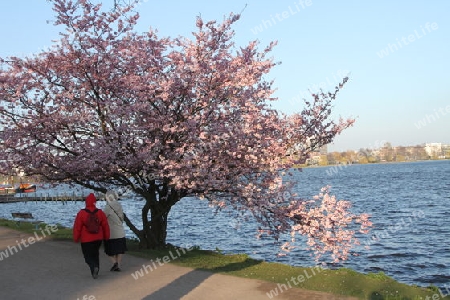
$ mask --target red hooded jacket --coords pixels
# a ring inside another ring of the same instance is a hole
[[[100,222],[100,229],[98,233],[94,234],[87,231],[85,224],[89,215],[90,214],[83,209],[81,209],[78,213],[75,219],[73,229],[73,241],[77,242],[81,241],[81,243],[90,242],[98,240],[108,240],[110,237],[110,229],[108,223],[107,218],[104,212],[99,208],[97,212],[97,216]],[[86,209],[92,212],[96,209],[95,205],[96,201],[95,195],[91,193],[87,197],[85,201],[86,205]]]

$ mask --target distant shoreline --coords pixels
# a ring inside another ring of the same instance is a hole
[[[406,163],[427,162],[446,161],[450,161],[450,158],[446,158],[444,159],[437,159],[419,160],[399,161],[386,161],[380,162],[360,163],[339,164],[315,165],[296,165],[295,168],[312,168],[327,167],[340,166],[344,167],[354,165],[368,165],[387,164]]]

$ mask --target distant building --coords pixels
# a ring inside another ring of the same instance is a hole
[[[443,145],[442,148],[444,158],[449,158],[450,160],[450,145]]]
[[[427,143],[424,148],[427,154],[432,157],[439,156],[443,155],[442,154],[442,143]]]

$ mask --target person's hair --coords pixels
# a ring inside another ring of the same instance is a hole
[[[105,195],[105,199],[108,201],[117,201],[119,197],[118,193],[117,192],[112,190],[108,190]]]

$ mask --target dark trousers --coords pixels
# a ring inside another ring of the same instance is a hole
[[[96,241],[89,242],[83,243],[81,243],[82,252],[86,263],[87,263],[90,268],[91,272],[92,273],[95,267],[99,268],[99,250],[102,242],[103,241],[100,240]]]

